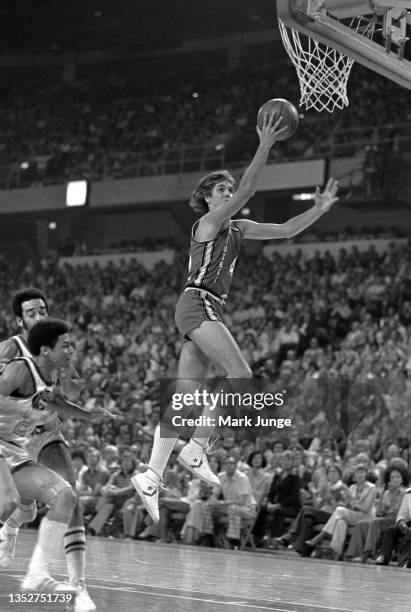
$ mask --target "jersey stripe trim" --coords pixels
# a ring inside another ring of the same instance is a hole
[[[210,301],[206,298],[201,297],[201,299],[206,315],[209,320],[214,321],[218,320],[217,316],[214,312],[213,307]]]
[[[17,335],[13,336],[12,337],[12,338],[17,346],[21,356],[31,358],[32,356],[27,344],[21,336]]]
[[[203,255],[203,261],[196,278],[194,279],[193,284],[197,286],[201,286],[201,284],[207,272],[208,267],[212,261],[212,257],[215,244],[215,239],[206,243]]]
[[[7,363],[11,363],[17,361],[23,361],[27,367],[30,372],[35,389],[37,389],[36,393],[40,390],[46,387],[52,387],[53,383],[45,381],[38,367],[31,358],[22,356],[14,359]]]

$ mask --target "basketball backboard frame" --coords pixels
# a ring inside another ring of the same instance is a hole
[[[366,0],[277,0],[277,16],[287,26],[334,49],[376,72],[406,88],[411,90],[411,62],[403,58],[405,44],[408,39],[404,34],[404,19],[408,24],[411,12],[411,0],[376,0],[379,4],[378,9]],[[378,11],[379,15],[389,15],[388,11],[394,9],[392,16],[395,22],[401,22],[398,27],[384,21],[384,26],[389,32],[391,26],[393,37],[384,46],[368,39],[356,31],[351,29],[337,19],[344,17],[366,15]],[[399,52],[394,52],[391,48],[391,42],[399,46]],[[386,6],[383,2],[390,3],[392,7]],[[410,11],[403,7],[406,3]]]

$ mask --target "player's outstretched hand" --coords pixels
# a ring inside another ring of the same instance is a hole
[[[261,129],[257,126],[256,128],[261,144],[267,144],[271,148],[275,142],[281,139],[281,136],[285,135],[288,131],[288,127],[283,125],[283,118],[281,117],[276,121],[274,122],[275,113],[271,113],[270,115],[266,112],[264,115],[263,123]]]
[[[107,419],[115,420],[119,418],[104,408],[99,406],[95,406],[89,411],[85,412],[85,418],[92,422],[98,422]]]
[[[332,205],[338,201],[337,193],[338,191],[338,182],[334,178],[330,178],[327,183],[322,194],[319,187],[316,188],[315,197],[315,206],[322,212],[327,212],[332,206]]]

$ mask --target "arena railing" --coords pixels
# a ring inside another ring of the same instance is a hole
[[[250,161],[240,154],[237,158],[227,158],[225,146],[219,145],[213,146],[188,145],[167,149],[142,150],[137,152],[121,151],[96,159],[95,165],[85,162],[78,164],[70,164],[61,172],[53,172],[44,165],[44,156],[41,168],[35,158],[12,164],[0,165],[0,189],[11,189],[60,184],[66,182],[69,177],[76,178],[84,177],[96,181],[107,179],[118,179],[166,174],[180,174],[190,172],[207,172],[221,167],[242,168]],[[411,122],[368,126],[336,131],[319,143],[309,155],[305,154],[304,159],[323,157],[330,158],[355,156],[370,146],[407,149],[411,140]],[[289,153],[281,157],[281,161],[293,161],[301,159],[301,155]]]

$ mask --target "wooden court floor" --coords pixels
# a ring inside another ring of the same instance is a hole
[[[130,541],[120,541],[101,538],[88,538],[87,580],[89,591],[97,605],[98,612],[133,612],[137,611],[186,612],[243,612],[247,611],[302,612],[411,612],[411,570],[300,558],[294,554],[278,552],[271,554],[231,551],[179,545],[167,545]],[[9,594],[17,591],[36,538],[36,532],[24,530],[20,533],[14,565],[6,570],[0,570],[0,612],[13,612],[20,611],[46,612],[66,610],[63,604],[35,604],[9,603]],[[54,568],[54,575],[62,577],[66,574],[64,560]]]

